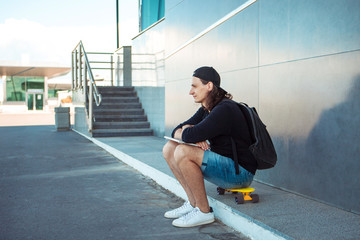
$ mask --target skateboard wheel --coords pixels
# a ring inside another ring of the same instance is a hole
[[[238,204],[244,204],[245,200],[244,201],[244,196],[242,195],[235,197],[235,202]]]
[[[224,195],[225,191],[223,188],[217,187],[217,191],[219,195]]]
[[[253,202],[251,203],[255,203],[259,202],[259,195],[257,194],[252,194],[250,195],[252,199],[251,201]]]

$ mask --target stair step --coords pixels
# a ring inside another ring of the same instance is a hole
[[[111,87],[99,86],[98,90],[102,97],[102,101],[100,106],[93,105],[94,107],[93,112],[95,121],[93,126],[92,135],[94,137],[138,136],[149,136],[153,135],[153,131],[150,127],[150,123],[147,121],[147,117],[145,114],[134,87]]]
[[[137,103],[139,102],[139,98],[137,97],[112,97],[114,96],[110,97],[102,98],[102,103]]]
[[[147,121],[147,117],[144,115],[124,115],[120,116],[116,115],[100,115],[95,117],[96,122],[134,122],[143,121]]]
[[[100,106],[96,106],[96,103],[94,106],[94,110],[97,109],[138,109],[138,108],[142,109],[142,107],[141,103],[137,102],[131,103],[126,103],[108,102],[102,102]]]
[[[134,87],[117,87],[101,86],[97,86],[97,87],[100,92],[115,91],[119,92],[124,91],[134,91]]]
[[[92,136],[95,137],[106,137],[131,136],[149,136],[153,135],[153,133],[152,129],[148,128],[149,129],[94,129],[92,132]]]
[[[94,110],[94,114],[99,115],[103,114],[106,115],[117,115],[121,116],[128,115],[144,115],[144,111],[142,108],[134,109],[107,109],[95,108]]]
[[[97,129],[126,129],[145,128],[150,128],[150,123],[145,121],[141,122],[98,122],[94,123],[94,128]]]
[[[111,91],[101,92],[100,90],[100,94],[101,94],[103,98],[106,97],[136,97],[137,95],[138,94],[134,91]]]

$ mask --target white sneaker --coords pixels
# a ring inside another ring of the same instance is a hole
[[[178,218],[190,212],[194,209],[188,200],[182,206],[173,210],[167,211],[164,215],[165,218],[169,218],[171,219]]]
[[[206,213],[201,212],[199,208],[197,207],[192,211],[185,215],[173,221],[172,224],[173,225],[177,227],[192,227],[207,224],[211,223],[215,221],[214,215],[212,212]]]

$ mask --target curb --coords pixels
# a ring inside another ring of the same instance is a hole
[[[292,240],[294,239],[266,225],[261,222],[250,217],[209,196],[208,197],[209,203],[212,207],[216,218],[228,226],[250,238],[256,240],[261,240],[265,239],[270,240]],[[98,146],[102,148],[117,158],[121,161],[137,170],[142,174],[152,179],[159,185],[183,199],[187,199],[185,192],[176,179],[132,157],[112,147],[82,133],[74,129],[71,130],[86,138]]]

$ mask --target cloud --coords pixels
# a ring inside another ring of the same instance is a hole
[[[17,19],[11,18],[6,19],[4,23],[0,24],[0,30],[1,34],[0,39],[0,60],[5,61],[10,61],[51,62],[55,62],[64,65],[70,66],[71,62],[71,52],[79,41],[82,40],[87,51],[113,52],[116,48],[116,31],[115,24],[110,26],[72,26],[50,27],[25,19]],[[128,39],[136,33],[133,28],[137,24],[132,19],[127,22],[123,22],[120,27],[125,34],[121,34],[120,42],[128,42]]]

